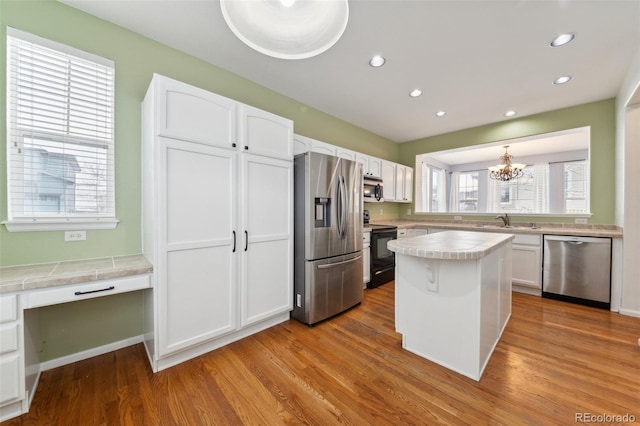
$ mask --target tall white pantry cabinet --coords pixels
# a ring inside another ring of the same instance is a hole
[[[145,345],[154,371],[159,371],[289,319],[293,297],[293,122],[289,120],[204,90],[155,74],[143,102],[143,253],[154,266],[153,289],[145,295]]]

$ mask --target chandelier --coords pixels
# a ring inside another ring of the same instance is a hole
[[[505,153],[500,157],[501,163],[500,165],[489,167],[489,172],[490,178],[500,181],[509,181],[523,176],[523,170],[526,166],[524,164],[512,163],[513,156],[508,153],[509,144],[502,147],[505,148]]]
[[[224,20],[235,35],[248,46],[259,52],[276,58],[292,60],[309,58],[324,52],[335,44],[340,38],[345,30],[349,15],[348,0],[219,0]]]

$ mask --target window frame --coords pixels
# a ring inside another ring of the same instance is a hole
[[[7,211],[7,220],[2,222],[9,232],[67,230],[106,229],[114,229],[119,222],[116,217],[115,181],[115,64],[111,60],[7,26],[7,49],[6,80],[7,92],[6,102],[7,168]],[[88,61],[110,69],[111,80],[110,91],[107,101],[110,105],[110,124],[106,127],[108,134],[106,141],[98,136],[82,136],[60,132],[43,130],[35,128],[20,129],[17,124],[18,114],[14,107],[17,101],[12,91],[15,83],[11,75],[12,60],[9,42],[11,38],[56,51],[62,56],[66,55],[78,58],[83,61]],[[102,193],[107,204],[104,213],[95,212],[91,213],[74,212],[70,213],[48,213],[44,211],[21,214],[15,210],[17,203],[24,203],[24,181],[13,179],[12,170],[23,168],[23,161],[16,161],[15,151],[20,155],[29,144],[25,144],[26,139],[42,142],[48,140],[55,144],[75,146],[75,150],[92,145],[97,146],[104,144],[107,150],[105,157],[105,180],[98,179],[94,182],[106,188]],[[16,189],[20,194],[21,200],[16,201]]]

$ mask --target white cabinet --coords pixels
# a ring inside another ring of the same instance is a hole
[[[320,141],[315,140],[311,140],[311,151],[320,153],[328,155],[336,156],[337,152],[337,147],[333,145]]]
[[[153,133],[161,136],[227,148],[235,147],[237,140],[237,127],[236,123],[238,102],[232,100],[216,94],[208,92],[181,82],[153,74],[152,85],[156,85],[156,90],[150,95],[156,98],[150,107],[153,108],[153,117],[152,128]]]
[[[293,132],[292,121],[247,105],[240,104],[238,108],[239,110],[239,147],[244,152],[281,159],[290,160],[293,158],[293,144],[292,144]]]
[[[541,235],[520,234],[516,234],[512,244],[512,256],[513,260],[512,275],[513,290],[519,292],[531,294],[540,295],[541,293],[542,257],[541,259]]]
[[[382,168],[383,160],[344,148],[333,145],[300,135],[293,134],[293,149],[295,155],[310,151],[317,152],[359,162],[363,167],[363,174],[366,176],[382,177]]]
[[[381,178],[382,176],[382,164],[383,160],[380,159],[375,157],[369,157],[369,162],[368,173],[372,176]]]
[[[398,164],[396,167],[395,194],[395,200],[401,202],[412,202],[413,178],[413,168]],[[385,189],[386,191],[386,184]]]
[[[18,305],[19,301],[17,294],[0,296],[0,378],[0,421],[22,413],[22,404],[25,397],[25,374],[22,332],[22,316]]]
[[[371,279],[371,267],[370,263],[371,261],[370,244],[371,232],[363,232],[363,251],[362,249],[363,256],[363,280],[364,288],[366,288],[367,283],[369,283]]]
[[[396,164],[388,161],[383,161],[382,164],[383,195],[384,201],[396,201]]]
[[[392,162],[383,161],[381,166],[382,168],[382,176],[384,188],[383,191],[384,200],[386,201],[407,202],[408,203],[412,201],[413,182],[413,168]]]
[[[293,145],[294,155],[295,155],[311,151],[312,152],[316,152],[328,155],[336,156],[337,154],[338,147],[330,144],[307,137],[295,134],[293,137]],[[347,157],[350,155],[346,153]]]
[[[155,74],[143,104],[143,252],[154,266],[154,291],[145,301],[145,342],[155,372],[287,319],[292,308],[293,188],[293,163],[292,122],[252,107],[236,103],[234,116],[220,125],[236,124],[239,128],[225,133],[240,135],[235,145],[213,146],[174,135],[169,139],[157,131],[157,111],[174,111],[174,106],[157,104],[183,98],[179,92],[169,97],[161,95],[168,85],[176,92],[187,86]],[[181,111],[180,115],[197,117],[201,120],[212,120],[198,109],[200,102],[192,104],[182,101],[181,107],[195,110]],[[208,99],[213,95],[191,87],[183,95],[197,99]]]
[[[363,166],[363,174],[367,176],[371,176],[381,178],[382,176],[382,160],[378,158],[369,156],[361,153],[356,153],[356,161],[360,162]]]
[[[233,330],[237,327],[236,308],[236,266],[237,258],[234,254],[238,241],[236,221],[236,152],[229,150],[203,146],[183,141],[158,138],[157,143],[157,154],[159,158],[156,171],[158,181],[156,239],[158,259],[153,262],[157,282],[158,336],[158,353],[160,357],[205,341]],[[146,184],[145,191],[152,190]]]
[[[356,161],[356,152],[343,148],[337,147],[336,150],[336,155],[337,157],[353,161]]]
[[[243,232],[243,246],[239,248],[241,255],[241,326],[252,324],[279,313],[290,311],[293,307],[293,196],[293,162],[250,155],[243,155],[240,175],[242,184],[242,219],[240,228]]]

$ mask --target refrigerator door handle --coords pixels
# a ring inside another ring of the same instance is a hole
[[[338,236],[342,238],[345,232],[344,224],[345,212],[346,214],[345,205],[346,203],[344,197],[344,180],[342,175],[338,175],[336,195],[337,201],[337,220]]]
[[[341,221],[341,229],[342,227],[341,236],[343,239],[346,235],[347,209],[346,207],[347,205],[347,195],[345,178],[341,174],[340,179],[342,189],[341,190],[341,206],[342,204],[341,212],[342,216]]]
[[[318,269],[322,269],[331,268],[332,267],[341,265],[355,261],[361,258],[363,256],[357,256],[357,257],[344,261],[328,264],[318,265],[317,267]]]

